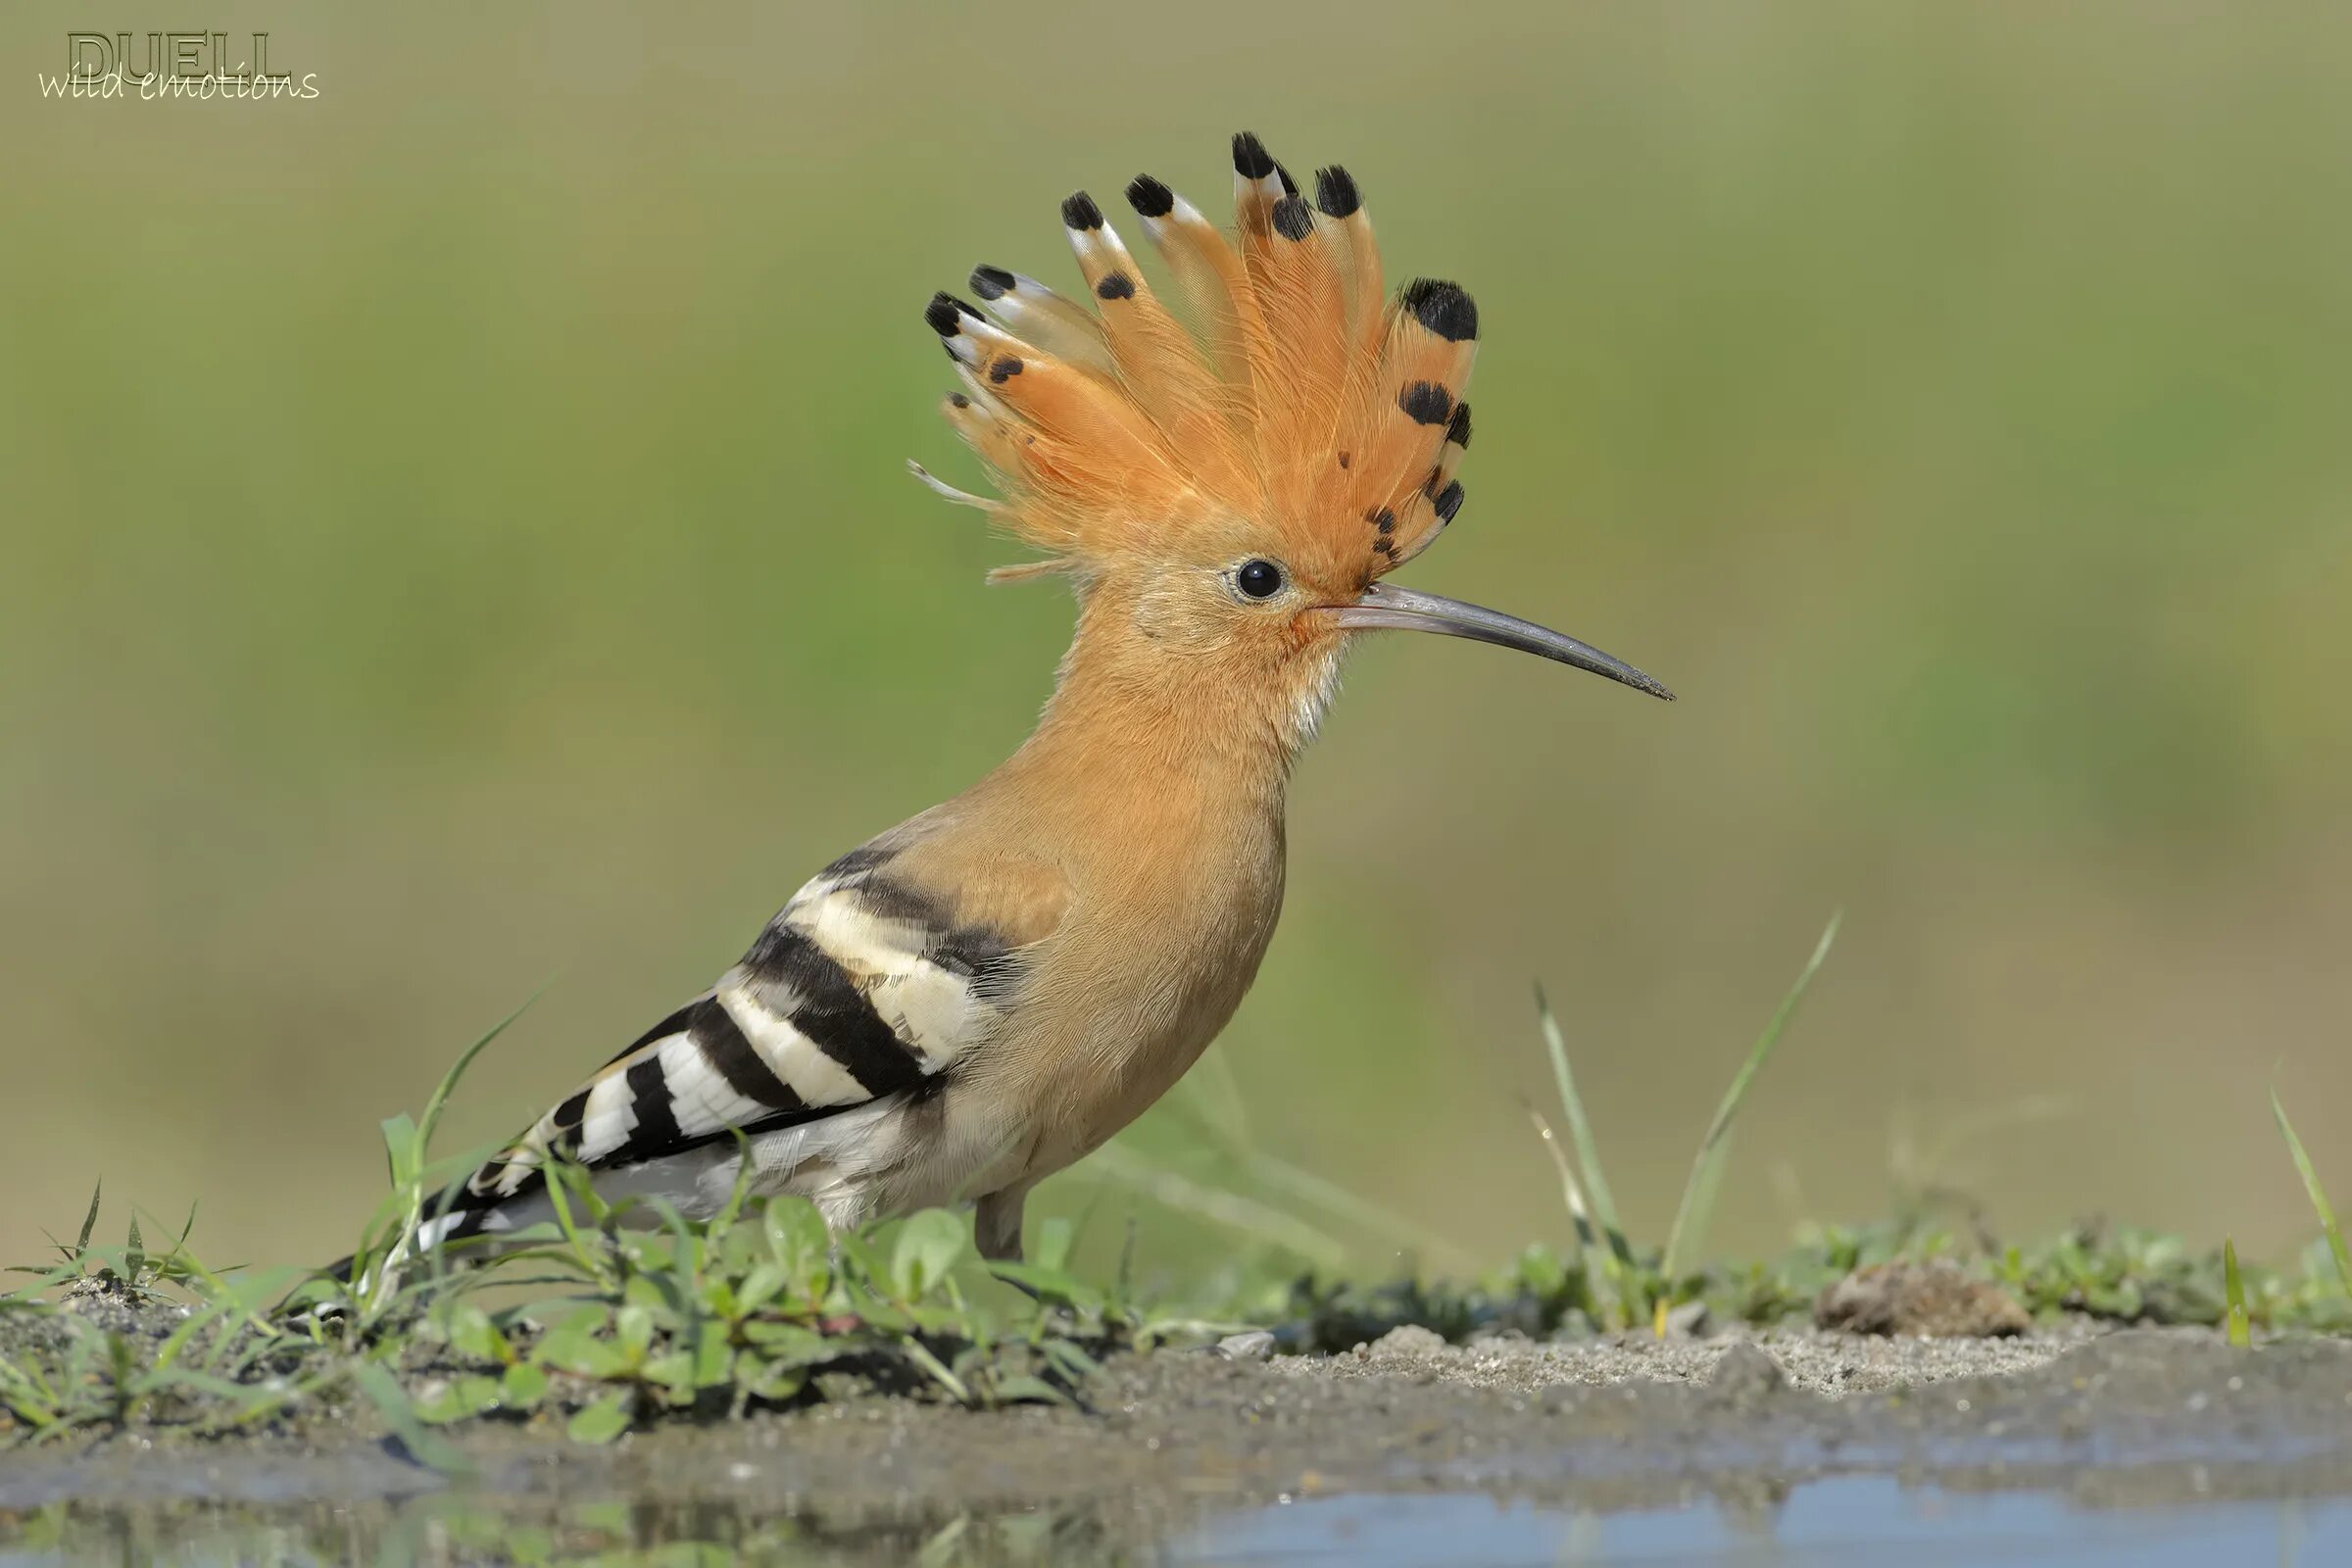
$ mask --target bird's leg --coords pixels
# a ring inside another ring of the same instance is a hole
[[[991,1261],[1020,1262],[1023,1254],[1022,1231],[1026,1187],[1017,1187],[990,1194],[979,1199],[975,1206],[975,1240],[980,1255]]]

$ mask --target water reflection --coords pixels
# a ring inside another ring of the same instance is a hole
[[[2352,1502],[2203,1503],[2173,1507],[2090,1510],[2039,1493],[1964,1494],[1904,1486],[1883,1475],[1827,1479],[1794,1488],[1777,1510],[1752,1498],[1719,1499],[1690,1507],[1607,1514],[1567,1511],[1472,1495],[1357,1495],[1304,1500],[1215,1520],[1156,1558],[1170,1568],[1239,1568],[1243,1565],[1350,1563],[1372,1568],[1535,1568],[1539,1565],[1747,1564],[1787,1567],[1900,1563],[1909,1568],[1995,1562],[2010,1568],[2113,1564],[2140,1568],[2264,1562],[2320,1564],[2352,1561]]]

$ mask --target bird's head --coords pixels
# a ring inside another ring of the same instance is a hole
[[[963,381],[946,402],[947,418],[988,466],[1002,500],[971,495],[913,469],[943,495],[981,508],[1049,559],[999,572],[1001,578],[1063,571],[1077,579],[1091,615],[1145,662],[1163,657],[1264,694],[1268,709],[1295,737],[1311,730],[1346,645],[1360,632],[1425,630],[1534,653],[1669,699],[1658,681],[1578,640],[1509,615],[1383,581],[1452,522],[1465,498],[1456,470],[1472,435],[1465,391],[1478,339],[1478,309],[1458,284],[1422,278],[1387,296],[1369,220],[1353,178],[1337,166],[1317,172],[1311,203],[1253,134],[1235,136],[1236,232],[1231,239],[1161,181],[1139,175],[1125,194],[1170,272],[1178,307],[1162,302],[1093,199],[1081,192],[1062,203],[1062,220],[1091,300],[1082,304],[1021,274],[983,265],[970,275],[981,308],[942,292],[925,310]]]

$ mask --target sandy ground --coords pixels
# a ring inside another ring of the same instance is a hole
[[[1529,1394],[1562,1385],[1606,1386],[1630,1382],[1687,1384],[1776,1375],[1790,1386],[1832,1398],[1954,1379],[2028,1371],[2091,1339],[2095,1331],[1982,1339],[1892,1338],[1793,1329],[1660,1341],[1645,1333],[1564,1343],[1541,1343],[1510,1335],[1454,1347],[1427,1329],[1407,1326],[1341,1357],[1284,1357],[1269,1363],[1275,1372],[1309,1378],[1397,1378]],[[1259,1348],[1250,1336],[1239,1336],[1225,1353],[1250,1355]]]

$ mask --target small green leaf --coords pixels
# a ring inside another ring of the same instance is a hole
[[[416,1409],[420,1420],[435,1424],[446,1424],[474,1417],[496,1406],[503,1396],[503,1379],[479,1374],[468,1374],[452,1380],[430,1397],[416,1402]]]
[[[613,1316],[612,1308],[601,1301],[579,1302],[573,1309],[561,1317],[549,1316],[546,1321],[548,1333],[576,1333],[594,1335],[608,1332],[612,1328]]]
[[[753,1397],[772,1402],[788,1400],[801,1393],[806,1386],[807,1372],[804,1365],[766,1362],[746,1353],[739,1360],[739,1385]]]
[[[599,1445],[610,1443],[627,1432],[633,1422],[627,1396],[615,1394],[602,1398],[584,1407],[571,1418],[566,1427],[567,1436],[573,1441],[584,1444]]]
[[[487,1312],[477,1305],[467,1302],[453,1308],[448,1315],[445,1328],[450,1348],[459,1355],[474,1361],[507,1363],[514,1360],[514,1351],[491,1322]]]
[[[669,1350],[647,1358],[637,1372],[641,1380],[662,1389],[667,1403],[681,1406],[691,1403],[695,1396],[692,1358],[683,1350]]]
[[[842,1266],[840,1283],[861,1282],[874,1291],[887,1291],[890,1287],[891,1272],[889,1264],[871,1238],[855,1232],[844,1232],[832,1240]]]
[[[584,1377],[607,1378],[618,1375],[626,1366],[623,1355],[612,1344],[579,1331],[560,1331],[547,1336],[533,1350],[533,1360],[547,1367]]]
[[[653,1340],[655,1325],[653,1312],[644,1302],[632,1301],[621,1307],[615,1316],[615,1341],[624,1360],[631,1363],[641,1361],[646,1355]]]
[[[782,1366],[801,1366],[826,1363],[852,1348],[835,1338],[799,1325],[779,1323],[757,1322],[745,1325],[744,1334],[769,1361]]]
[[[674,1277],[665,1272],[633,1275],[622,1289],[623,1311],[632,1306],[648,1313],[657,1325],[665,1325],[680,1315],[687,1303],[678,1298]]]
[[[693,1359],[692,1380],[695,1387],[705,1389],[722,1387],[731,1381],[734,1356],[726,1324],[715,1321],[704,1321],[699,1327]]]
[[[910,1310],[879,1297],[856,1301],[854,1305],[861,1327],[866,1333],[887,1336],[908,1333],[914,1326],[914,1317]]]
[[[785,1270],[792,1285],[808,1295],[821,1293],[828,1275],[831,1238],[822,1216],[809,1200],[796,1197],[779,1197],[769,1200],[762,1216],[762,1225],[772,1258]]]
[[[890,1278],[894,1293],[904,1301],[914,1301],[937,1287],[966,1249],[968,1233],[962,1219],[947,1210],[925,1209],[907,1218],[899,1228],[890,1267]]]
[[[534,1409],[546,1398],[551,1380],[543,1367],[518,1361],[507,1367],[502,1379],[501,1402],[510,1409],[522,1412]]]
[[[780,1263],[764,1262],[754,1266],[734,1290],[731,1316],[746,1317],[758,1312],[780,1294],[791,1281],[790,1272]]]

